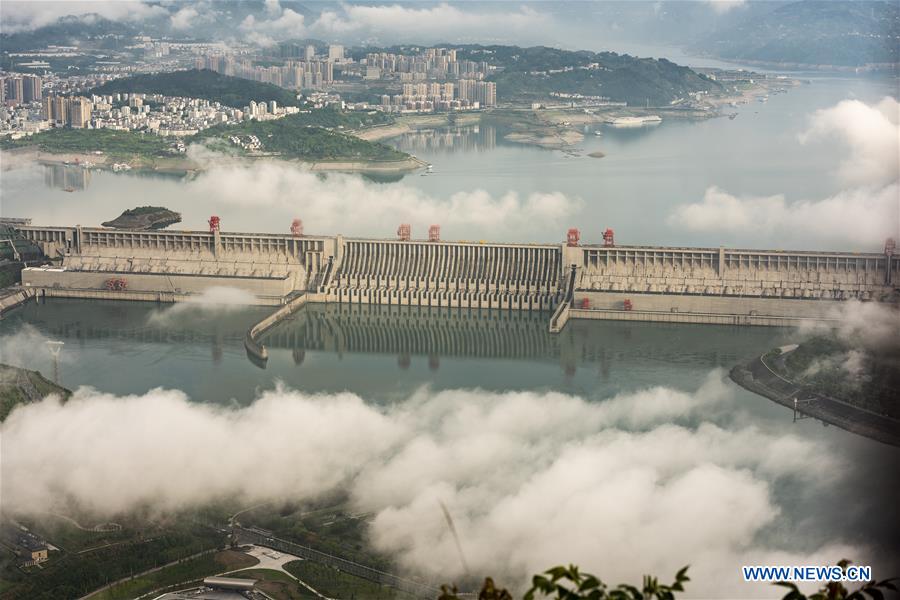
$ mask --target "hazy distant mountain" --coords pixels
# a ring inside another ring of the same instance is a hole
[[[725,59],[808,65],[831,65],[847,67],[900,62],[900,4],[895,2],[828,0],[808,0],[784,5],[762,15],[757,14],[728,28],[718,30],[693,46],[693,50],[717,56]]]
[[[688,68],[663,59],[640,58],[609,52],[596,53],[589,51],[574,52],[541,46],[534,47],[465,45],[459,47],[458,58],[473,60],[488,60],[503,70],[489,78],[497,83],[497,95],[505,98],[530,99],[534,101],[548,99],[553,92],[573,93],[594,96],[600,96],[638,106],[649,104],[656,106],[687,98],[690,93],[704,91],[717,91],[721,89],[720,84]]]

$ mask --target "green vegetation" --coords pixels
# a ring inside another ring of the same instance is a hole
[[[228,573],[229,577],[257,580],[256,587],[277,600],[307,600],[318,599],[318,597],[312,594],[308,589],[285,573],[270,569],[251,569],[234,573]]]
[[[223,547],[226,537],[216,530],[196,524],[185,518],[171,522],[165,527],[143,526],[110,533],[98,533],[80,530],[70,524],[28,523],[29,528],[60,548],[61,552],[51,552],[50,560],[41,567],[24,572],[16,568],[14,561],[3,562],[0,568],[0,579],[12,585],[4,593],[3,600],[57,600],[61,598],[76,598],[122,578],[189,557],[200,552]]]
[[[51,394],[58,394],[64,401],[72,395],[70,391],[48,380],[39,372],[0,364],[0,422],[4,421],[15,406],[39,400]]]
[[[900,407],[896,402],[900,389],[900,358],[889,352],[873,352],[854,346],[848,341],[832,335],[821,335],[806,340],[795,349],[783,354],[772,351],[763,357],[766,363],[784,377],[803,385],[811,391],[845,401],[880,414],[886,414],[895,418],[900,417]]]
[[[684,583],[691,580],[687,575],[687,566],[678,571],[671,585],[660,584],[656,577],[644,576],[642,588],[626,584],[621,584],[612,589],[595,575],[581,572],[577,565],[555,567],[533,577],[532,586],[525,594],[523,600],[533,600],[537,598],[545,598],[557,600],[674,600],[676,592],[684,592]],[[504,588],[498,588],[492,578],[486,578],[478,597],[485,600],[512,600],[512,595]],[[442,586],[442,593],[438,600],[458,600],[456,587]]]
[[[228,144],[230,136],[256,136],[261,146],[261,152],[289,159],[336,161],[393,161],[406,159],[408,155],[383,144],[366,141],[353,136],[309,124],[311,119],[327,122],[335,121],[351,123],[360,123],[356,120],[350,120],[341,113],[330,115],[330,111],[317,111],[311,114],[303,113],[272,121],[250,121],[237,125],[212,127],[193,136],[191,140],[211,142],[216,149]],[[323,112],[323,116],[319,117],[316,112]]]
[[[513,46],[464,46],[457,56],[471,60],[486,61],[502,69],[490,78],[497,83],[497,96],[503,100],[532,100],[547,99],[552,92],[574,93],[603,97],[637,106],[666,106],[674,101],[687,98],[689,93],[702,91],[717,92],[722,90],[721,85],[687,67],[677,65],[665,59],[640,58],[608,52],[570,51],[540,46],[528,48]]]
[[[170,142],[158,136],[127,131],[118,131],[107,129],[87,129],[57,128],[38,133],[15,140],[7,138],[0,140],[0,148],[7,149],[36,146],[42,151],[59,154],[64,153],[91,153],[99,151],[112,157],[125,159],[133,157],[151,158],[173,156]]]
[[[273,532],[275,536],[378,569],[390,572],[394,567],[388,557],[371,549],[368,543],[368,524],[365,518],[349,514],[343,498],[339,497],[322,500],[317,503],[290,504],[274,508],[272,506],[264,507],[242,514],[241,521],[246,526],[253,525]]]
[[[235,125],[221,125],[210,128],[186,139],[188,143],[192,141],[204,142],[219,149],[248,154],[230,142],[230,136],[256,136],[261,142],[261,154],[278,156],[287,159],[330,161],[393,161],[406,159],[408,155],[383,144],[366,141],[338,131],[356,129],[393,122],[389,117],[380,113],[348,112],[328,108],[289,115],[280,119],[268,121],[249,121]],[[157,159],[177,157],[168,139],[149,134],[103,129],[85,129],[57,128],[15,140],[7,138],[0,140],[0,148],[8,149],[34,147],[49,153],[78,153],[89,154],[99,151],[117,160],[145,160],[151,162]]]
[[[358,129],[380,125],[390,124],[394,121],[392,117],[384,113],[376,111],[365,112],[361,111],[344,111],[332,106],[319,109],[311,110],[284,117],[297,126],[311,126],[335,129]]]
[[[898,578],[891,578],[885,580],[868,582],[858,589],[851,592],[840,582],[828,582],[816,592],[808,596],[802,593],[794,583],[782,581],[772,584],[778,586],[788,588],[788,591],[781,600],[882,600],[886,597],[894,597],[900,589],[897,585]],[[851,561],[843,559],[836,564],[846,571]],[[887,595],[888,591],[896,592],[892,595]]]
[[[194,70],[142,75],[110,81],[90,91],[94,94],[139,93],[151,93],[204,99],[237,108],[248,106],[251,101],[260,102],[274,101],[283,106],[301,106],[295,93],[271,84],[240,78],[223,75],[210,70]]]
[[[288,562],[284,565],[284,569],[313,588],[324,596],[338,600],[348,600],[356,598],[363,598],[375,600],[414,600],[414,596],[337,570],[324,565],[317,564],[306,560]]]
[[[181,215],[164,207],[148,206],[144,206],[125,210],[120,216],[113,220],[101,223],[103,227],[108,227],[138,230],[142,230],[161,229],[181,221]]]
[[[256,559],[245,554],[231,550],[225,550],[188,559],[157,571],[122,582],[94,596],[93,600],[129,600],[152,591],[200,580],[206,577],[227,571],[231,569],[248,567],[258,563]]]

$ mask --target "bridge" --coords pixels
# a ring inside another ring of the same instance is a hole
[[[15,226],[22,236],[38,244],[56,264],[23,270],[23,284],[44,296],[146,300],[168,302],[185,300],[216,287],[238,288],[251,294],[258,304],[280,306],[302,293],[306,302],[544,312],[552,313],[550,332],[559,332],[571,318],[785,326],[809,320],[833,321],[836,308],[848,300],[897,302],[900,262],[893,258],[893,244],[886,244],[884,253],[869,253],[637,246],[579,244],[577,237],[560,244],[516,244],[410,239],[406,236],[390,240],[292,234],[221,232],[216,221],[209,231],[137,231],[75,226],[51,227],[21,224]]]

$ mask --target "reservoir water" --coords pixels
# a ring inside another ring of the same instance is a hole
[[[386,308],[309,307],[265,335],[270,357],[265,370],[248,361],[241,343],[245,330],[271,309],[52,300],[18,309],[0,323],[0,361],[40,370],[70,388],[89,386],[114,395],[144,394],[155,387],[180,389],[194,401],[241,408],[278,384],[318,395],[350,391],[373,405],[390,406],[415,396],[457,389],[545,394],[554,391],[613,406],[616,398],[656,390],[675,401],[683,394],[705,397],[714,386],[717,402],[681,415],[680,422],[693,431],[707,424],[723,429],[723,439],[761,433],[778,442],[779,463],[791,464],[798,439],[840,467],[826,476],[811,465],[806,477],[802,465],[787,475],[764,466],[751,469],[770,495],[777,515],[734,545],[807,556],[828,545],[860,549],[856,562],[898,566],[889,553],[900,534],[891,479],[900,469],[900,451],[809,419],[794,420],[792,412],[732,384],[726,374],[733,365],[798,337],[791,329],[571,321],[559,337],[547,334],[547,315],[492,312],[398,310]],[[225,230],[286,232],[292,217],[303,216],[308,232],[388,236],[406,218],[423,232],[436,209],[444,217],[445,238],[559,242],[567,226],[578,225],[589,239],[610,226],[624,243],[878,250],[883,239],[855,249],[799,231],[788,240],[752,230],[722,235],[691,233],[672,226],[669,217],[678,204],[699,201],[711,185],[740,197],[784,194],[788,202],[825,199],[846,187],[835,172],[848,151],[835,141],[799,142],[812,114],[847,98],[875,102],[896,92],[896,82],[822,77],[763,102],[739,106],[737,118],[692,122],[668,120],[656,127],[631,130],[589,127],[578,155],[507,143],[502,132],[488,125],[408,134],[390,142],[435,165],[433,174],[380,183],[349,175],[297,175],[284,168],[247,170],[245,180],[217,171],[193,179],[100,172],[58,173],[59,167],[5,164],[1,184],[3,216],[31,217],[36,224],[97,225],[136,205],[156,204],[182,212],[185,228],[203,228],[210,213],[220,215]],[[536,209],[527,220],[500,200],[511,193],[522,201],[532,194],[560,194],[579,203],[557,221]],[[459,193],[499,202],[488,215],[457,214],[451,207],[476,207]],[[46,341],[64,341],[58,360],[49,354]],[[702,463],[715,463],[723,449],[712,445]],[[585,156],[602,149],[605,159]],[[834,562],[844,556],[820,557]]]
[[[765,103],[754,102],[731,109],[739,116],[697,122],[666,119],[658,126],[630,129],[590,126],[574,154],[507,142],[502,131],[488,125],[408,134],[388,142],[433,164],[433,174],[411,174],[395,182],[379,183],[358,176],[301,174],[292,168],[268,165],[249,169],[226,169],[211,158],[211,170],[195,179],[97,172],[75,185],[61,176],[47,175],[45,167],[5,164],[1,187],[4,215],[33,217],[35,223],[97,225],[136,205],[162,205],[182,213],[184,228],[203,229],[210,214],[221,216],[223,230],[287,232],[293,217],[303,218],[307,233],[392,237],[399,222],[411,222],[414,236],[423,236],[430,223],[440,222],[444,238],[531,242],[559,242],[568,227],[579,225],[586,241],[597,241],[605,227],[613,227],[620,243],[879,251],[884,239],[849,242],[842,238],[817,235],[800,227],[788,233],[768,227],[719,232],[689,231],[671,220],[677,206],[700,202],[712,186],[740,199],[783,195],[788,205],[825,200],[848,188],[838,173],[850,150],[839,138],[801,140],[815,112],[851,98],[874,104],[887,95],[898,96],[895,80],[819,77],[786,93],[774,95]],[[598,149],[605,158],[587,156]]]

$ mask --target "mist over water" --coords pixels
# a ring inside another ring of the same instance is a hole
[[[618,580],[634,579],[644,572],[671,573],[690,561],[697,595],[755,596],[765,592],[738,582],[740,563],[826,563],[848,556],[889,573],[892,543],[898,530],[888,474],[900,467],[900,452],[810,419],[793,424],[790,411],[733,385],[724,370],[771,347],[803,338],[800,332],[778,329],[574,321],[560,337],[546,334],[546,316],[489,312],[391,310],[384,307],[309,307],[266,335],[271,358],[264,372],[245,359],[240,340],[246,325],[268,310],[254,306],[161,321],[153,304],[55,300],[13,313],[0,338],[0,354],[14,344],[38,351],[17,359],[34,368],[49,364],[39,354],[46,339],[64,340],[61,382],[73,388],[86,384],[66,406],[52,399],[16,411],[3,426],[3,506],[27,510],[45,508],[108,517],[141,505],[163,512],[186,509],[220,497],[239,498],[249,506],[258,501],[312,498],[336,488],[348,490],[356,510],[375,513],[370,541],[411,573],[442,578],[458,576],[455,550],[436,503],[443,502],[451,509],[469,561],[517,587],[534,571],[568,560]],[[442,343],[416,345],[414,331],[447,331]],[[882,494],[859,493],[875,480],[883,482]],[[389,327],[401,334],[389,339],[379,333]],[[64,440],[61,444],[36,444],[37,439]],[[850,334],[864,327],[851,319]]]

